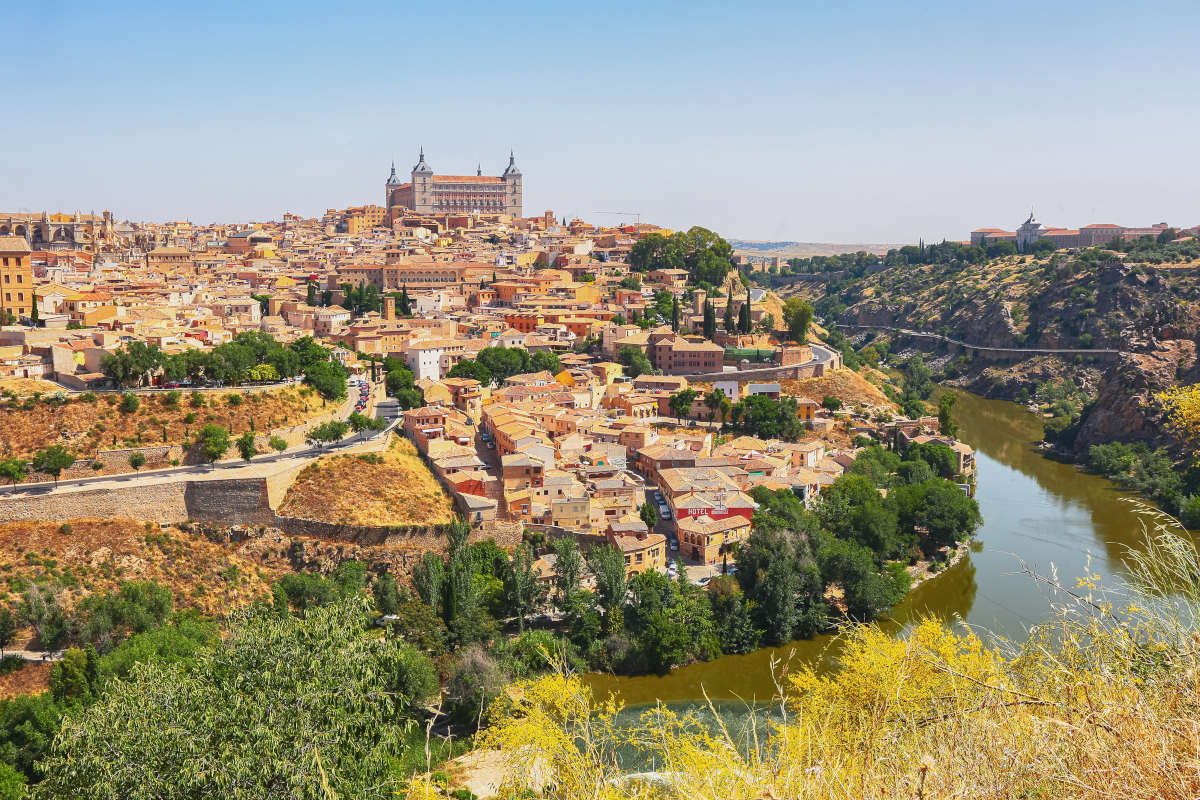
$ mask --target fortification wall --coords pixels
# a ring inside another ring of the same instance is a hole
[[[189,515],[185,499],[185,484],[180,482],[153,485],[122,487],[114,489],[98,489],[4,497],[0,502],[0,521],[63,521],[72,519],[125,517],[161,523],[171,523],[187,520]]]

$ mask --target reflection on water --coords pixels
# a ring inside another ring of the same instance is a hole
[[[930,615],[946,621],[961,619],[978,630],[1016,639],[1048,613],[1048,592],[1021,572],[1022,564],[1043,575],[1054,571],[1068,584],[1089,570],[1099,574],[1107,585],[1119,584],[1124,547],[1136,545],[1142,535],[1139,522],[1125,494],[1104,479],[1040,456],[1033,444],[1041,438],[1041,420],[1022,406],[960,393],[955,411],[963,439],[977,450],[978,485],[977,496],[985,523],[978,532],[979,542],[969,558],[917,588],[881,625],[897,631],[916,617]],[[779,673],[802,662],[822,666],[830,664],[837,654],[837,639],[826,636],[680,668],[665,676],[621,677],[597,674],[586,676],[593,689],[603,695],[612,691],[632,706],[660,701],[674,703],[697,701],[706,695],[715,700],[762,701],[776,695],[771,669],[773,660]]]

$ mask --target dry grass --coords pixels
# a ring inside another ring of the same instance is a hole
[[[59,407],[49,394],[38,402],[10,400],[0,407],[0,457],[28,458],[38,450],[50,445],[62,445],[80,457],[89,456],[100,450],[164,444],[180,444],[206,424],[213,423],[229,428],[236,434],[251,429],[262,432],[294,425],[330,410],[315,393],[302,386],[241,394],[238,390],[203,392],[204,406],[194,409],[190,403],[190,392],[182,391],[176,407],[169,406],[166,393],[137,395],[141,406],[130,414],[120,412],[117,395],[101,395],[91,402],[76,398]],[[230,405],[228,398],[234,395],[242,397],[240,405]]]
[[[29,662],[21,669],[12,673],[0,675],[0,700],[20,696],[39,694],[49,688],[49,675],[51,667],[51,663]]]
[[[58,384],[40,379],[26,378],[0,378],[0,392],[6,391],[18,396],[27,396],[35,393],[50,394],[63,391],[63,387]]]
[[[0,523],[0,604],[12,602],[30,581],[61,584],[65,589],[61,599],[65,607],[70,608],[84,595],[112,591],[125,581],[149,579],[169,587],[175,595],[177,607],[193,607],[209,614],[222,614],[260,598],[270,598],[269,584],[279,573],[233,553],[221,545],[173,528],[160,530],[157,525],[125,519],[108,520],[76,520],[69,523]]]
[[[322,458],[304,469],[290,488],[280,509],[280,514],[343,524],[366,525],[424,525],[450,522],[454,518],[452,501],[407,439],[393,435],[388,449],[384,454],[342,455]]]
[[[891,403],[879,388],[868,381],[861,375],[849,369],[831,371],[826,376],[796,380],[786,379],[782,381],[782,388],[785,394],[807,397],[819,402],[827,395],[837,397],[847,405],[864,404],[871,406],[891,406]]]
[[[1086,575],[1075,587],[1031,575],[1031,580],[1051,583],[1067,602],[1021,646],[987,645],[968,631],[953,631],[934,619],[920,623],[906,637],[895,637],[872,625],[847,631],[836,674],[820,675],[804,667],[781,682],[771,725],[752,713],[745,728],[711,727],[694,714],[650,709],[631,728],[617,719],[615,706],[594,700],[581,680],[562,673],[512,686],[480,743],[499,752],[506,767],[506,788],[527,788],[530,764],[545,765],[551,774],[532,787],[531,798],[696,798],[701,800],[893,798],[1143,800],[1194,800],[1200,789],[1200,557],[1190,540],[1162,524],[1133,558],[1130,591],[1117,608]],[[640,750],[654,774],[624,775],[614,755]]]

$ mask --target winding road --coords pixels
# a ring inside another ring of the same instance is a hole
[[[916,337],[932,338],[973,350],[1015,355],[1036,354],[1099,355],[1119,355],[1127,351],[1116,349],[1092,348],[1007,348],[976,345],[939,334],[902,328],[895,326],[834,323],[834,327],[873,330],[886,330]]]

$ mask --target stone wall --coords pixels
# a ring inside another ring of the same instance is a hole
[[[94,473],[92,463],[100,463],[109,472],[128,472],[133,471],[129,463],[130,456],[136,452],[141,452],[145,457],[144,469],[150,469],[169,466],[173,460],[183,461],[184,451],[180,445],[156,445],[134,448],[128,448],[100,451],[90,459],[78,458],[74,464],[62,473],[62,479],[88,477]]]
[[[449,524],[418,526],[364,526],[328,522],[274,514],[271,522],[267,523],[289,535],[316,539],[423,551],[444,551]],[[470,542],[493,539],[502,547],[511,548],[519,544],[523,531],[521,526],[502,523],[489,523],[473,528],[469,537]]]
[[[7,495],[0,499],[0,521],[63,520],[90,518],[129,518],[160,523],[173,523],[193,519],[220,524],[268,524],[274,519],[268,501],[267,482],[265,478],[202,481],[177,481],[98,489],[73,489],[56,492],[47,491],[15,496]]]
[[[21,496],[4,496],[0,501],[0,521],[62,521],[74,519],[124,517],[161,523],[173,523],[188,519],[184,481],[171,483],[103,489],[39,493]]]
[[[710,383],[723,380],[752,381],[770,381],[786,379],[803,379],[823,376],[833,365],[826,362],[811,362],[803,364],[788,366],[770,366],[759,368],[751,368],[732,371],[683,375],[690,382],[699,382]]]
[[[187,518],[225,524],[270,524],[275,516],[270,508],[267,482],[267,478],[244,478],[223,480],[191,481],[184,483],[184,490]]]

